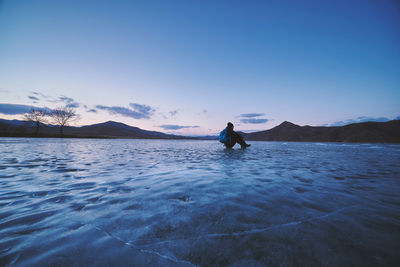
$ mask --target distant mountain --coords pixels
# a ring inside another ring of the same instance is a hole
[[[122,123],[111,121],[106,121],[108,122],[78,127],[68,126],[64,127],[64,137],[90,137],[113,138],[129,138],[152,139],[188,139],[189,137],[167,134],[161,132],[144,130],[137,127],[130,126]],[[8,120],[0,119],[0,136],[35,136],[36,131],[36,127],[33,123],[15,120]],[[39,131],[39,136],[59,136],[59,126],[41,124]]]
[[[246,140],[263,141],[296,141],[319,142],[350,142],[373,143],[400,143],[400,120],[393,120],[388,122],[369,122],[350,124],[345,126],[335,127],[324,127],[300,126],[286,121],[279,125],[269,130],[250,133],[246,133],[240,132]],[[155,131],[149,131],[117,122],[111,121],[107,122],[79,127],[66,126],[64,129],[64,137],[71,137],[113,138],[163,139],[190,139],[217,140],[218,136],[204,136],[190,137],[167,134]],[[36,136],[36,127],[34,123],[15,120],[8,120],[0,119],[0,136],[18,136],[23,137]],[[45,137],[59,137],[59,127],[48,124],[41,124],[38,136]]]
[[[137,127],[130,126],[125,124],[113,121],[107,121],[107,122],[85,126],[79,127],[70,127],[64,131],[67,134],[79,135],[92,136],[97,136],[118,137],[141,138],[169,139],[180,139],[184,138],[183,136],[173,135],[163,133],[155,131],[149,131],[141,129]]]
[[[13,119],[15,120],[10,120],[0,119],[0,123],[8,124],[11,125],[20,126],[25,124],[28,122],[19,120]]]
[[[268,141],[297,141],[320,142],[354,142],[377,143],[400,143],[400,120],[394,120],[387,122],[369,122],[349,124],[349,125],[338,127],[323,127],[301,126],[286,121],[279,125],[269,130],[244,134],[243,135],[246,140]]]

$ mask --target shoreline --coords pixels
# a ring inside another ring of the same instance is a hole
[[[23,135],[25,136],[20,135],[16,136],[6,135],[0,135],[0,138],[28,138],[37,139],[41,138],[62,139],[101,139],[101,140],[105,139],[112,140],[119,139],[146,140],[177,140],[177,141],[181,140],[204,141],[216,141],[218,144],[218,138],[212,139],[198,138],[194,137],[170,138],[146,138],[132,137],[126,136],[128,137],[112,136],[74,136],[70,135],[58,136],[53,135],[49,136],[41,136]],[[310,141],[288,140],[246,140],[249,142],[278,142],[301,143],[312,143],[335,144],[392,144],[396,144],[400,145],[400,142],[361,142],[349,141],[345,142],[335,141]]]

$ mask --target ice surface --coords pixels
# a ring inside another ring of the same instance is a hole
[[[151,140],[44,139],[0,138],[0,265],[69,266],[73,265],[154,266],[216,266],[400,266],[400,145],[269,142],[254,142],[248,150],[226,150],[216,141]]]

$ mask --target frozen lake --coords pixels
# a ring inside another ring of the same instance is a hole
[[[248,150],[227,150],[216,141],[136,140],[52,139],[0,138],[0,266],[72,266],[87,265],[110,266],[210,266],[400,266],[400,145],[316,143],[252,142]]]

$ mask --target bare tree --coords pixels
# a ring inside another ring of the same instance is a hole
[[[48,122],[47,117],[49,114],[46,109],[34,108],[32,108],[28,113],[24,115],[24,120],[29,122],[33,122],[35,124],[36,128],[35,135],[38,136],[41,124],[47,123]]]
[[[63,132],[64,126],[70,125],[69,124],[69,123],[78,119],[79,117],[73,108],[66,106],[62,107],[61,107],[54,109],[51,113],[51,117],[53,121],[55,124],[60,126],[60,132],[61,136],[63,136]]]

